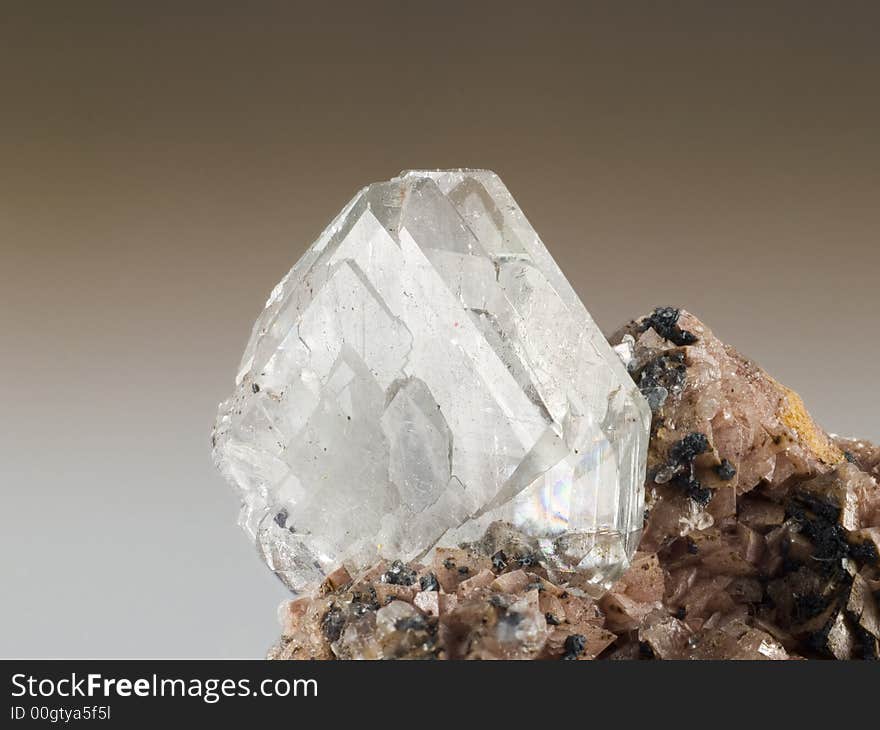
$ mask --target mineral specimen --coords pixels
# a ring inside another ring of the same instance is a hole
[[[271,658],[342,658],[697,659],[878,658],[880,654],[880,490],[876,478],[879,449],[864,440],[832,439],[811,420],[797,396],[713,336],[708,328],[687,312],[663,307],[612,337],[654,409],[649,472],[650,507],[645,534],[627,572],[599,599],[552,579],[520,534],[496,522],[481,539],[459,549],[436,550],[432,566],[383,563],[357,577],[330,575],[321,595],[284,604],[282,641],[270,651]],[[380,630],[379,613],[402,600],[413,607],[393,631]],[[342,640],[351,621],[355,652]],[[400,635],[408,626],[413,633],[408,639]]]
[[[222,473],[238,488],[243,504],[240,522],[271,568],[296,592],[311,588],[342,566],[354,574],[380,559],[416,560],[438,547],[476,540],[494,523],[512,529],[535,562],[556,579],[602,587],[618,575],[637,546],[642,526],[644,465],[650,410],[618,358],[498,177],[487,170],[409,171],[359,192],[273,291],[247,345],[232,397],[220,406],[213,439],[215,460]],[[363,616],[357,628],[346,628],[339,647],[358,645],[372,630]],[[525,617],[535,613],[530,602],[515,610]],[[382,642],[397,640],[388,630]],[[491,651],[503,651],[500,638]]]

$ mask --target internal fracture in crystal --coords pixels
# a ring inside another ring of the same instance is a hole
[[[625,568],[638,543],[643,519],[643,488],[650,410],[620,361],[499,178],[489,170],[411,171],[361,190],[274,289],[246,347],[233,395],[220,406],[214,433],[214,458],[220,470],[237,488],[242,500],[241,524],[273,571],[295,592],[312,588],[341,565],[355,572],[382,558],[414,560],[436,548],[479,539],[494,522],[514,531],[553,576],[575,583],[605,585]]]

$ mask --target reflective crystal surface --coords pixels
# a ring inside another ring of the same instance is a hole
[[[295,591],[310,589],[341,564],[356,572],[380,558],[412,560],[439,546],[478,540],[494,521],[522,536],[549,571],[573,582],[605,584],[620,572],[636,548],[642,524],[644,467],[651,412],[618,358],[499,178],[489,170],[410,171],[360,191],[274,289],[246,347],[233,395],[221,405],[214,433],[214,458],[222,473],[238,488],[243,504],[240,522],[271,568]]]

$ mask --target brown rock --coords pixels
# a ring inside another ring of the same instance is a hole
[[[650,604],[637,601],[626,595],[609,592],[600,601],[600,607],[605,614],[605,625],[614,632],[621,633],[637,629],[646,616],[658,608],[660,603]]]
[[[740,523],[760,532],[765,532],[774,527],[781,525],[785,519],[785,511],[782,505],[759,496],[751,494],[738,499],[738,519]]]
[[[486,588],[496,580],[495,574],[491,570],[483,569],[476,575],[461,582],[458,587],[457,592],[460,597],[465,598],[479,589]]]
[[[343,565],[329,574],[320,588],[319,591],[323,593],[328,593],[341,588],[351,583],[352,578],[347,569]]]
[[[671,484],[703,506],[712,498],[712,490],[733,486],[740,495],[764,482],[771,490],[797,478],[818,474],[843,460],[843,452],[808,415],[800,398],[732,348],[721,343],[706,325],[684,310],[661,307],[648,316],[634,321],[609,338],[628,361],[628,368],[648,400],[654,414],[648,461],[649,485]],[[660,530],[651,526],[653,511],[649,520],[649,532],[653,532],[652,549],[661,535],[678,536],[677,525],[662,513],[664,524]]]
[[[602,625],[603,615],[601,611],[593,599],[582,595],[576,595],[572,592],[566,591],[558,597],[562,604],[565,615],[565,620],[571,624],[588,623],[596,625]]]
[[[415,594],[415,588],[411,586],[388,584],[382,582],[374,584],[376,595],[376,599],[379,605],[384,606],[395,600],[404,601],[410,603],[413,601]]]
[[[621,632],[636,629],[647,616],[659,608],[665,592],[665,576],[656,553],[637,553],[630,568],[623,575],[599,601],[599,606],[606,615],[606,625],[614,631]]]
[[[540,610],[544,615],[548,625],[558,625],[567,620],[564,606],[559,597],[550,593],[544,591],[539,593],[539,606]]]
[[[492,586],[493,590],[503,593],[520,593],[526,591],[530,581],[524,570],[518,570],[503,574],[493,579]]]
[[[637,552],[628,571],[624,574],[612,588],[610,592],[624,593],[634,600],[649,603],[654,603],[662,600],[665,589],[665,578],[657,553],[643,553]]]

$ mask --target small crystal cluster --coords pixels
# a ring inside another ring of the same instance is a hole
[[[457,551],[436,554],[432,566],[383,563],[352,580],[347,574],[325,586],[325,594],[285,604],[282,611],[283,638],[269,655],[275,658],[443,657],[456,658],[768,659],[806,658],[875,659],[880,655],[880,491],[877,480],[880,449],[865,441],[829,437],[809,416],[799,397],[719,340],[694,315],[665,306],[630,324],[611,338],[654,411],[648,458],[648,506],[644,536],[628,570],[607,592],[590,594],[554,581],[534,559],[532,542],[506,524],[494,524],[483,539]]]
[[[437,548],[429,565],[383,561],[353,579],[344,568],[330,574],[318,597],[302,598],[281,605],[282,639],[269,656],[274,659],[593,659],[617,638],[602,626],[604,618],[595,601],[577,589],[564,589],[550,582],[535,556],[522,542],[519,534],[496,522],[479,543],[461,548]]]
[[[650,412],[641,394],[500,179],[488,170],[410,171],[359,192],[273,291],[247,345],[232,396],[220,406],[213,438],[215,463],[242,496],[241,525],[270,567],[295,592],[312,589],[339,566],[356,573],[379,559],[420,559],[434,548],[477,539],[492,522],[505,521],[538,543],[537,558],[555,578],[605,586],[625,568],[638,543],[642,525],[644,470]]]

